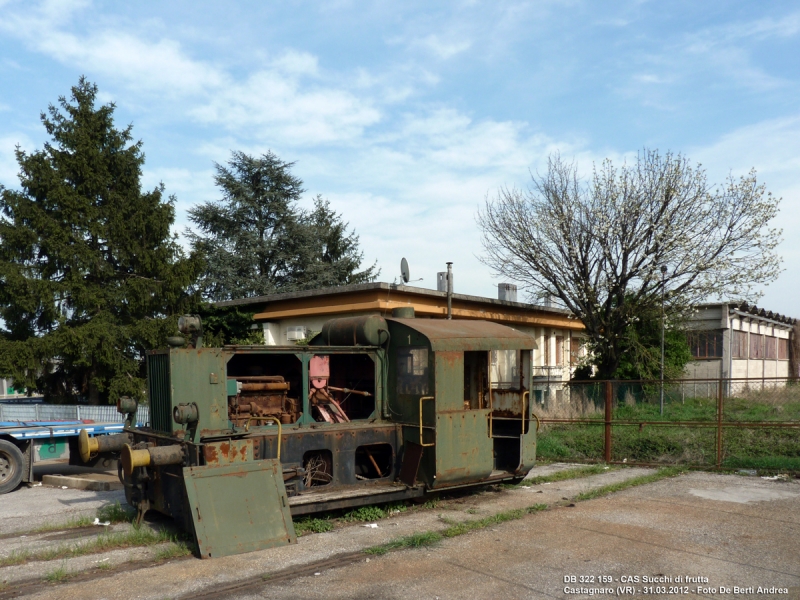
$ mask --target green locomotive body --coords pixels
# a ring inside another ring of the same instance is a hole
[[[201,558],[245,552],[296,541],[291,516],[418,497],[432,492],[522,478],[535,463],[537,422],[524,383],[534,338],[503,325],[484,321],[368,317],[331,320],[307,346],[276,346],[176,347],[148,352],[147,363],[151,422],[148,427],[130,427],[100,450],[121,451],[127,500],[143,514],[150,508],[170,516],[187,531],[194,532]],[[491,377],[498,357],[511,356],[516,364],[513,381],[500,384]],[[122,412],[136,410],[122,403]]]

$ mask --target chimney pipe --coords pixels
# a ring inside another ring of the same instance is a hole
[[[453,285],[452,262],[447,262],[447,319],[450,320],[452,319],[452,305]]]

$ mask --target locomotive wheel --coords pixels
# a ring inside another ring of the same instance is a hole
[[[22,480],[24,459],[22,454],[18,447],[9,441],[4,440],[0,440],[0,494],[10,492],[17,488]]]

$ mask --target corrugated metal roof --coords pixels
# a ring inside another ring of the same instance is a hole
[[[408,319],[388,318],[385,320],[406,326],[422,334],[430,341],[433,351],[484,351],[496,349],[506,350],[527,349],[537,348],[534,337],[509,327],[488,321],[472,320],[419,319],[415,318]]]

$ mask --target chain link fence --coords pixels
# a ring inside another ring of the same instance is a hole
[[[536,384],[531,392],[533,410],[543,423],[538,446],[539,458],[559,460],[623,462],[630,464],[647,464],[800,471],[800,382],[783,378],[754,379],[680,380],[661,383],[657,381],[597,381]]]

